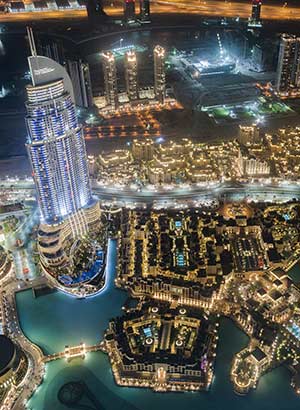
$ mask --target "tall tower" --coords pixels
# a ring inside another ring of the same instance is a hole
[[[135,0],[124,0],[124,20],[129,23],[135,21]]]
[[[140,16],[141,22],[147,23],[150,22],[150,0],[140,0]]]
[[[32,54],[28,59],[33,84],[27,87],[26,120],[28,135],[27,148],[32,168],[33,177],[37,191],[38,201],[41,212],[42,223],[52,224],[56,223],[84,208],[91,204],[92,200],[85,143],[82,128],[78,123],[75,109],[73,87],[69,76],[64,68],[53,60],[43,56],[37,56],[31,30],[28,31]]]
[[[126,52],[125,57],[125,71],[126,89],[129,100],[132,101],[137,100],[139,97],[138,89],[137,68],[137,56],[135,51],[131,50]]]
[[[119,103],[118,100],[118,95],[117,76],[116,63],[114,54],[109,51],[102,54],[103,62],[104,79],[105,85],[105,92],[106,100],[107,104],[112,106],[113,110],[117,108]]]
[[[163,104],[165,99],[166,76],[165,75],[165,49],[158,45],[154,48],[154,87],[155,97],[159,102]]]
[[[276,89],[279,94],[283,96],[287,96],[295,92],[299,92],[300,88],[300,38],[293,35],[284,34],[281,38],[276,77]]]
[[[261,14],[262,0],[252,0],[252,9],[251,16],[249,19],[248,27],[261,27],[262,25],[261,18]]]

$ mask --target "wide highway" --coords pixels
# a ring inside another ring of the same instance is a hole
[[[222,0],[152,0],[152,13],[157,14],[191,14],[214,17],[213,16],[235,17],[248,18],[251,11],[251,1],[246,3],[238,2],[233,2]],[[51,19],[68,19],[81,18],[86,16],[85,8],[78,10],[70,10],[52,11],[36,12],[6,13],[0,14],[0,22],[7,22],[22,21],[26,22],[38,20]],[[294,7],[278,5],[268,5],[262,6],[262,19],[281,20],[289,19],[296,20],[300,19],[300,6]],[[108,15],[115,16],[121,15],[123,12],[122,2],[120,0],[108,2],[111,4],[104,8]]]
[[[129,189],[125,189],[110,188],[98,186],[94,183],[93,188],[94,193],[102,200],[113,201],[127,203],[152,204],[153,202],[166,203],[170,206],[177,202],[185,202],[190,203],[205,200],[210,200],[224,198],[235,200],[241,200],[243,199],[269,201],[292,200],[293,198],[300,199],[300,186],[296,184],[276,185],[236,184],[229,185],[225,184],[212,187],[192,187],[175,189],[171,191],[156,190],[151,190],[133,191]]]
[[[225,198],[235,200],[239,200],[243,199],[268,201],[300,199],[300,185],[295,183],[273,184],[266,185],[256,184],[245,184],[235,183],[230,184],[226,183],[208,187],[189,186],[185,186],[181,188],[175,188],[169,191],[161,189],[143,189],[139,191],[132,190],[128,188],[121,188],[117,187],[113,188],[105,187],[93,181],[92,185],[93,191],[100,199],[104,201],[124,203],[152,204],[153,202],[166,203],[170,206],[178,202],[185,202],[190,203],[209,199],[209,200],[221,198]],[[5,188],[9,190],[23,190],[34,189],[34,184],[30,181],[18,180],[20,181],[11,181],[2,180],[0,183],[0,189]]]

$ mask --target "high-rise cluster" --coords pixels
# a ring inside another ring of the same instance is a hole
[[[281,38],[279,54],[278,61],[276,81],[276,89],[279,95],[284,96],[291,96],[300,92],[300,37],[293,35],[284,34]]]
[[[117,109],[119,105],[116,60],[114,53],[110,51],[102,53],[103,61],[104,83],[106,102],[112,109]],[[133,50],[128,50],[125,54],[125,80],[127,97],[130,102],[134,102],[139,100],[138,69],[138,60],[136,52]],[[159,45],[154,48],[154,92],[156,100],[163,105],[165,99],[166,78],[165,73],[165,49]]]

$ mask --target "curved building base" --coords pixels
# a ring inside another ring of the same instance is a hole
[[[46,224],[41,224],[39,228],[38,237],[38,247],[42,269],[51,284],[55,287],[71,295],[78,297],[85,297],[93,295],[99,292],[105,284],[106,240],[105,218],[98,202],[91,206],[80,210],[63,221],[52,225]]]

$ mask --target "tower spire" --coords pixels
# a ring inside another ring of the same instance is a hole
[[[27,29],[27,33],[29,41],[30,48],[31,54],[34,57],[38,56],[37,55],[36,47],[33,32],[32,27],[27,26],[26,29]]]

